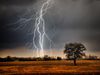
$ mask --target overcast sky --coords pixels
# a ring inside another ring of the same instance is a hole
[[[46,24],[46,32],[53,42],[54,42],[55,46],[52,46],[53,49],[58,50],[63,49],[65,44],[65,43],[72,42],[80,42],[84,44],[90,52],[100,52],[100,14],[100,0],[54,0],[54,2],[51,7],[52,8],[49,8],[47,13],[46,13],[44,17]],[[27,34],[30,33],[26,31],[31,30],[32,25],[34,28],[34,24],[36,13],[40,8],[42,4],[45,0],[7,0],[0,0],[0,48],[1,50],[6,49],[21,47],[25,46],[25,45],[27,42],[32,43],[32,39],[33,35],[31,34]],[[28,19],[33,16],[33,19],[27,22],[23,23],[23,18],[27,20]],[[18,27],[22,25],[25,25],[25,28],[14,30]],[[45,49],[48,49],[49,47],[48,41],[45,46]]]

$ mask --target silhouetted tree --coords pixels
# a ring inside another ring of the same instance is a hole
[[[46,61],[51,59],[50,58],[48,55],[44,55],[44,58],[42,58]]]
[[[4,59],[6,59],[6,61],[14,61],[12,57],[10,56],[8,56]]]
[[[62,58],[61,57],[57,57],[57,60],[62,60]]]
[[[74,65],[78,65],[76,63],[77,58],[82,58],[80,57],[85,56],[85,53],[84,52],[86,49],[84,45],[80,43],[68,43],[70,44],[66,44],[65,47],[64,54],[66,54],[66,56],[68,59],[72,59],[74,61]]]

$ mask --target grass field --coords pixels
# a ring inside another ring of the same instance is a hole
[[[78,60],[77,63],[79,65],[75,66],[73,65],[73,61],[67,60],[63,60],[59,61],[39,61],[23,62],[0,62],[0,75],[41,75],[39,74],[44,75],[52,75],[50,74],[57,75],[55,74],[60,75],[68,75],[66,74],[71,75],[78,75],[76,74],[81,75],[98,75],[96,74],[100,75],[100,60]]]

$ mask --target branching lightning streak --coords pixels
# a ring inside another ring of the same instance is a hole
[[[26,29],[26,34],[29,35],[33,35],[32,43],[30,43],[30,41],[26,43],[26,46],[31,47],[29,48],[33,47],[34,48],[35,47],[37,55],[37,57],[43,57],[44,55],[44,48],[45,40],[46,38],[49,42],[50,47],[51,49],[51,44],[55,45],[54,44],[53,42],[46,33],[45,23],[44,16],[47,12],[47,11],[51,6],[52,2],[50,2],[54,0],[44,0],[43,4],[42,4],[40,9],[37,13],[36,11],[36,15],[33,14],[35,12],[31,11],[34,10],[29,8],[29,10],[21,16],[19,17],[17,21],[9,23],[8,25],[7,23],[7,28],[11,29],[15,31],[22,30],[23,31],[24,30],[25,31]],[[26,16],[27,14],[31,14],[33,15],[29,15],[27,18]],[[35,20],[35,24],[33,24],[33,25],[29,23],[34,23],[34,22]],[[37,38],[38,41],[36,41]],[[35,25],[35,29],[34,26],[34,25]],[[6,28],[5,26],[4,28]]]
[[[46,13],[48,8],[49,8],[49,3],[50,5],[51,0],[47,0],[47,1],[43,3],[41,8],[39,12],[39,14],[35,21],[35,26],[33,40],[33,44],[35,48],[37,51],[37,57],[43,57],[44,55],[44,37],[45,37],[50,41],[51,41],[45,31],[45,21],[43,17]],[[38,43],[37,45],[35,41],[36,35],[37,34],[38,34],[39,40],[38,39]]]

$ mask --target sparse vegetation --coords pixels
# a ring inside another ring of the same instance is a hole
[[[56,57],[58,58],[51,57],[47,55],[46,54],[43,58],[39,57],[32,57],[34,58],[30,57],[25,57],[27,58],[23,57],[14,57],[8,56],[4,58],[0,58],[0,62],[6,62],[19,61],[47,61],[58,60],[62,60],[62,58],[60,57]]]

